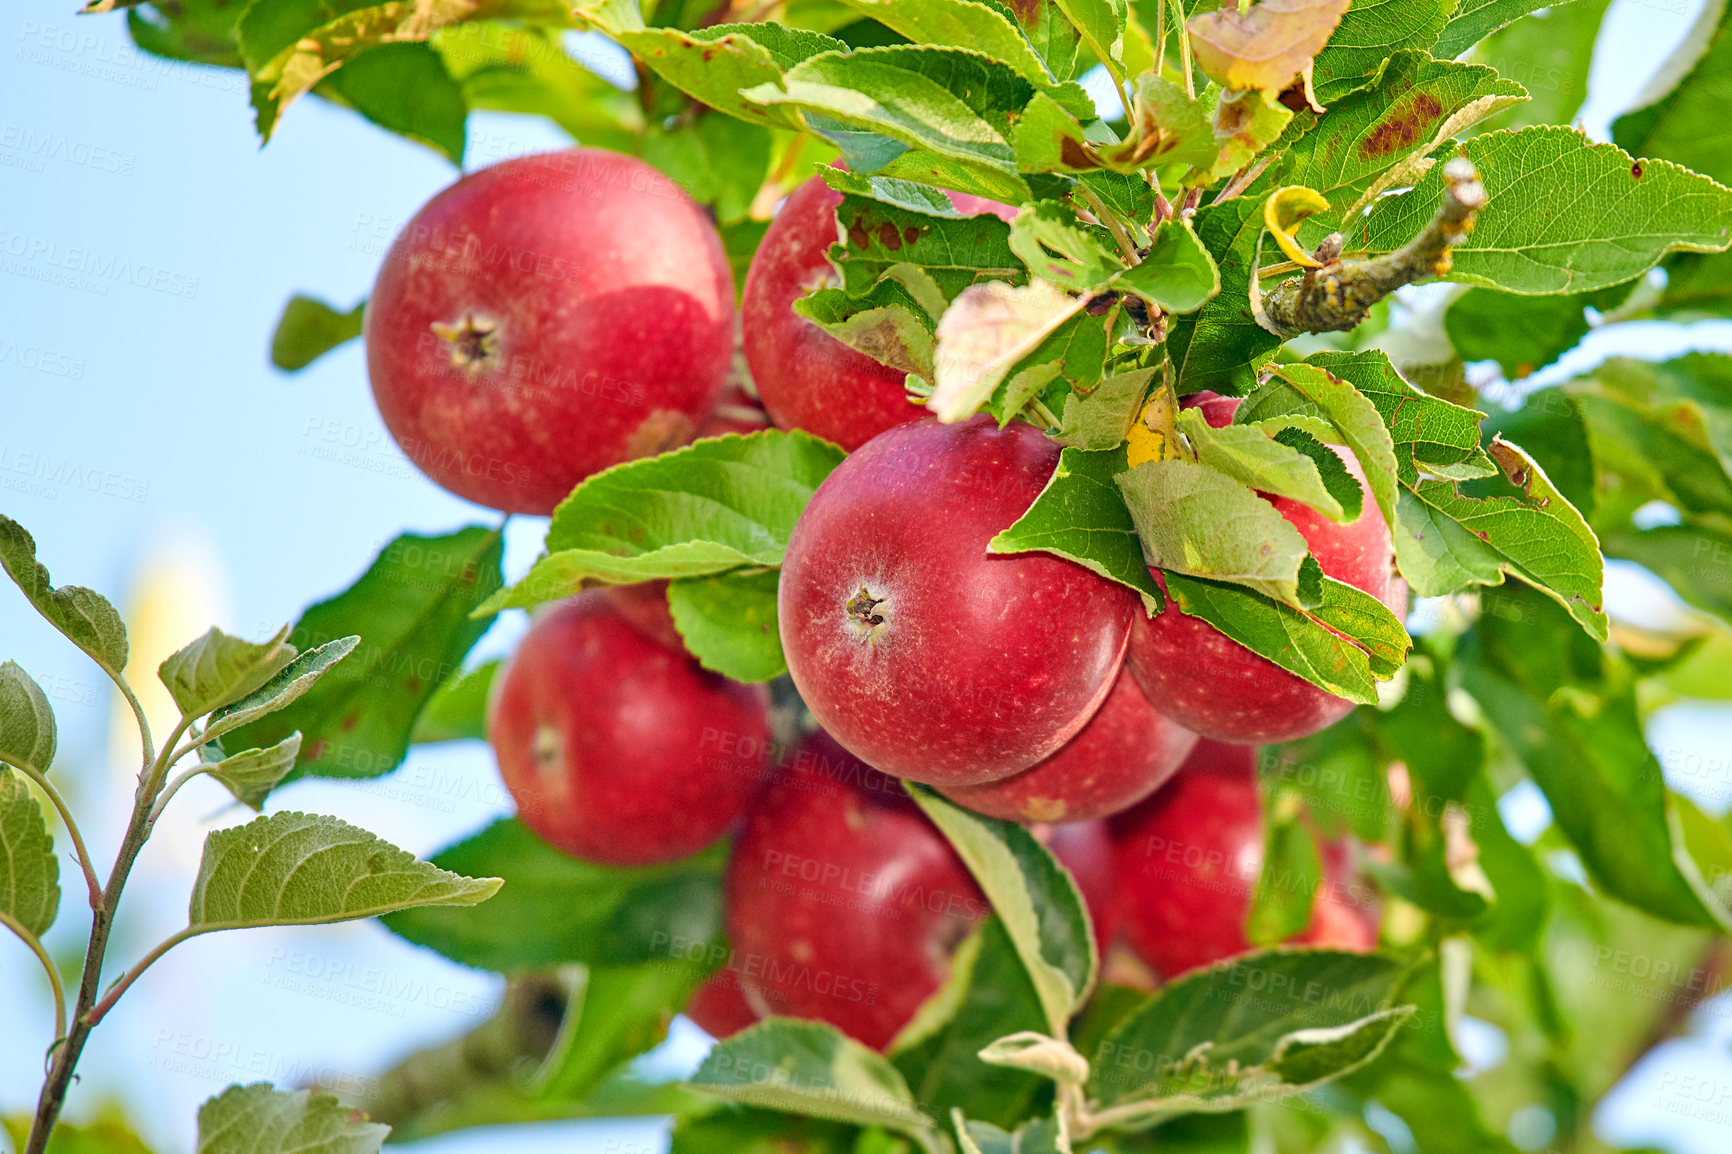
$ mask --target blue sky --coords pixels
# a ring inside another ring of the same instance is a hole
[[[0,510],[28,525],[58,581],[88,584],[119,598],[155,572],[192,590],[163,613],[207,624],[258,637],[352,580],[384,542],[407,528],[432,533],[495,518],[425,483],[390,445],[371,403],[359,347],[351,345],[292,378],[268,367],[265,346],[284,299],[303,290],[345,306],[365,295],[390,235],[455,172],[442,158],[312,99],[293,106],[269,148],[258,147],[240,75],[151,60],[132,50],[120,17],[76,18],[72,1],[24,0],[0,24]],[[497,999],[498,981],[407,946],[372,924],[205,937],[182,947],[144,978],[102,1027],[84,1065],[83,1104],[114,1094],[163,1150],[190,1149],[196,1105],[233,1079],[367,1076],[404,1051],[472,1028]],[[362,786],[299,783],[274,805],[339,813],[416,852],[432,852],[505,810],[487,751],[474,745],[418,753],[394,779]],[[100,861],[108,861],[130,786],[126,770],[110,769],[109,696],[97,670],[0,589],[0,657],[16,658],[50,690],[62,721],[60,775],[68,782]],[[1710,1013],[1701,1037],[1658,1051],[1601,1114],[1607,1137],[1629,1142],[1667,1138],[1686,1151],[1728,1149],[1728,1128],[1672,1110],[1680,1071],[1704,1072],[1732,1086],[1725,1027]],[[215,787],[187,789],[141,864],[114,956],[129,960],[178,925],[204,830],[237,819]],[[1597,136],[1690,20],[1674,0],[1617,0],[1583,122]],[[10,938],[0,946],[0,1111],[25,1108],[39,1076],[31,1037],[47,1035],[45,987]],[[426,1150],[660,1150],[658,1126],[579,1123],[441,1140]],[[470,167],[565,143],[559,132],[532,121],[477,115],[470,125]],[[1620,345],[1656,357],[1690,344],[1729,348],[1728,326],[1644,326]],[[1668,741],[1725,744],[1723,716],[1669,718]],[[520,519],[508,536],[507,571],[519,574],[538,547],[541,525]],[[53,945],[71,949],[82,934],[71,890]],[[517,624],[503,622],[482,646],[507,649]],[[1595,337],[1576,364],[1613,350]],[[697,1042],[684,1032],[677,1050],[689,1059]]]

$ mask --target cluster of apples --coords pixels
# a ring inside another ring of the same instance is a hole
[[[1318,731],[1352,708],[1169,605],[1151,619],[1131,590],[1056,555],[988,553],[988,542],[1024,514],[1051,477],[1060,450],[1041,430],[1020,421],[938,424],[907,398],[901,375],[841,343],[794,311],[793,302],[831,277],[840,196],[815,177],[785,201],[752,259],[741,307],[744,355],[761,409],[729,380],[736,320],[732,277],[715,227],[665,176],[626,156],[582,149],[516,159],[466,177],[423,207],[388,254],[366,316],[369,372],[385,421],[413,461],[453,492],[507,511],[546,513],[586,475],[702,436],[774,425],[807,430],[850,451],[801,514],[780,572],[777,620],[793,683],[811,718],[791,749],[772,743],[768,692],[706,671],[686,652],[655,584],[592,591],[540,613],[493,692],[488,734],[523,821],[553,846],[589,861],[631,867],[682,858],[736,829],[725,896],[733,961],[701,991],[690,1012],[713,1033],[727,1033],[769,1012],[825,1019],[871,1046],[886,1047],[943,980],[955,949],[989,910],[965,867],[899,783],[922,782],[980,813],[1032,824],[1079,879],[1105,950],[1121,923],[1128,946],[1159,975],[1171,976],[1247,949],[1242,927],[1263,850],[1254,747]],[[1269,499],[1306,538],[1324,573],[1405,608],[1387,529],[1375,510],[1340,525],[1291,500]],[[1307,941],[1363,950],[1375,942],[1374,911],[1351,899],[1346,852],[1334,846]],[[1230,422],[1238,401],[1203,393],[1183,400],[1216,426]],[[959,211],[1015,215],[1003,205],[955,197]]]

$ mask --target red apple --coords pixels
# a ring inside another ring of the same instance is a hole
[[[795,526],[782,569],[778,598],[780,632],[794,683],[821,726],[868,764],[895,776],[945,787],[993,781],[1031,767],[1078,733],[1112,689],[1137,602],[1133,592],[1066,560],[1042,553],[991,555],[987,542],[1027,510],[1055,468],[1060,449],[1039,431],[1019,421],[1000,431],[989,417],[979,416],[957,425],[928,420],[892,429],[850,456],[822,483]]]
[[[904,371],[892,369],[839,341],[793,310],[794,301],[837,277],[827,252],[840,239],[835,211],[843,198],[816,175],[794,192],[781,207],[762,240],[748,272],[741,306],[745,356],[763,404],[778,427],[803,429],[852,451],[890,427],[921,418],[927,411],[906,399]]]
[[[983,896],[955,851],[894,780],[872,771],[821,733],[809,736],[754,810],[731,856],[725,891],[726,923],[735,953],[730,965],[742,978],[757,1013],[819,1019],[873,1048],[884,1049],[946,977],[955,948],[989,911]]]
[[[667,599],[668,582],[664,579],[627,585],[603,586],[596,591],[608,602],[610,607],[646,635],[680,653],[688,652],[672,618]]]
[[[687,1017],[714,1038],[725,1038],[754,1024],[759,1018],[748,1003],[739,974],[731,969],[725,969],[710,976],[694,993],[684,1011]]]
[[[771,422],[760,400],[749,393],[736,382],[730,382],[724,389],[713,416],[699,432],[699,437],[714,437],[734,433],[745,435],[766,430]]]
[[[769,743],[767,691],[724,679],[640,632],[599,597],[588,595],[560,604],[539,616],[495,686],[489,710],[488,733],[505,783],[517,803],[521,820],[551,846],[585,860],[612,865],[645,865],[687,856],[716,840],[745,813],[765,782]]]
[[[381,417],[407,456],[436,482],[458,495],[509,512],[548,514],[581,479],[612,465],[685,443],[711,418],[731,360],[735,312],[731,274],[718,235],[706,215],[666,176],[636,159],[591,148],[510,159],[464,177],[429,201],[406,226],[385,258],[366,311],[365,334],[369,373]]]
[[[945,796],[978,812],[1010,820],[1045,822],[1084,822],[1114,814],[1138,802],[1162,784],[1176,771],[1196,742],[1197,736],[1157,712],[1126,670],[1121,670],[1108,697],[1082,730],[1056,752],[1025,772],[985,784],[945,788]]]
[[[1119,904],[1114,847],[1106,821],[1082,821],[1055,825],[1042,824],[1031,827],[1031,831],[1072,875],[1076,882],[1094,928],[1098,953],[1104,954],[1117,935],[1119,922]]]
[[[1200,619],[1183,614],[1172,600],[1153,620],[1139,613],[1133,630],[1126,664],[1154,707],[1183,726],[1213,740],[1255,744],[1288,741],[1319,731],[1349,713],[1354,703],[1326,691],[1250,651]],[[1325,575],[1373,594],[1400,616],[1405,613],[1407,589],[1394,569],[1391,535],[1367,490],[1361,515],[1351,523],[1338,523],[1298,501],[1264,494],[1278,512],[1300,531]],[[1198,407],[1211,426],[1229,425],[1240,400],[1202,392],[1183,399],[1183,407]],[[1335,449],[1351,474],[1364,486],[1365,477],[1353,453]]]
[[[1166,979],[1250,950],[1244,934],[1251,898],[1262,867],[1264,825],[1256,778],[1256,748],[1203,739],[1172,781],[1143,803],[1112,820],[1124,931],[1133,950]],[[1325,846],[1325,882],[1315,897],[1312,925],[1292,943],[1368,952],[1376,943],[1376,924],[1369,891],[1350,876],[1343,846]]]

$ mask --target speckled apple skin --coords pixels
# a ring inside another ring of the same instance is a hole
[[[742,326],[745,355],[762,402],[778,428],[803,429],[852,451],[887,429],[923,417],[927,410],[906,400],[905,372],[892,369],[844,344],[792,310],[795,299],[837,277],[826,253],[839,239],[835,210],[842,198],[816,175],[798,188],[782,205],[760,244],[748,271],[742,301]]]
[[[738,821],[765,786],[769,756],[766,689],[729,681],[647,636],[593,593],[561,604],[539,616],[502,674],[490,702],[488,732],[504,782],[516,801],[520,820],[550,845],[583,860],[618,866],[645,865],[682,858],[711,844]]]
[[[1126,669],[1121,669],[1106,700],[1082,730],[1059,750],[1023,773],[981,785],[950,787],[943,791],[948,798],[978,812],[1003,819],[1030,822],[1085,822],[1115,814],[1140,801],[1172,776],[1196,743],[1197,736],[1157,712]]]
[[[1035,428],[1015,421],[1003,431],[984,415],[950,426],[929,419],[890,430],[847,458],[821,485],[796,525],[784,560],[778,595],[778,624],[794,683],[821,726],[865,762],[894,776],[944,787],[993,781],[1031,767],[1078,733],[1109,693],[1120,665],[1137,596],[1126,588],[1049,553],[990,554],[987,543],[1026,511],[1052,474],[1060,449]],[[862,589],[878,603],[869,611],[882,622],[867,629],[849,608]]]
[[[404,228],[383,262],[364,316],[368,370],[381,416],[406,455],[434,481],[461,497],[508,512],[547,514],[584,478],[619,462],[662,451],[691,439],[713,414],[732,356],[735,316],[732,276],[716,230],[705,215],[668,177],[632,158],[591,148],[510,159],[464,177],[431,199]],[[471,314],[495,325],[496,354],[485,367],[454,368],[449,344],[432,326],[457,324]]]
[[[1244,647],[1202,620],[1185,615],[1172,600],[1153,620],[1139,614],[1133,628],[1126,665],[1155,708],[1181,725],[1213,740],[1260,745],[1293,740],[1324,729],[1350,712],[1355,703],[1325,691]],[[1393,568],[1393,548],[1389,531],[1367,490],[1360,517],[1342,525],[1294,500],[1266,495],[1278,512],[1300,531],[1325,574],[1377,596],[1401,618],[1406,614],[1407,587]],[[1207,393],[1186,398],[1184,407],[1198,407],[1213,427],[1229,424],[1240,400]],[[1353,453],[1335,448],[1351,474],[1364,485],[1365,477]]]
[[[987,902],[954,850],[893,779],[877,774],[820,732],[807,738],[752,814],[732,853],[725,888],[726,924],[734,954],[729,966],[740,976],[756,1012],[826,1021],[865,1045],[883,1050],[947,976],[955,949],[988,913]]]
[[[1252,949],[1243,932],[1262,862],[1263,820],[1256,779],[1256,748],[1204,740],[1200,741],[1176,776],[1146,801],[1112,820],[1124,935],[1134,952],[1168,980]],[[1311,925],[1289,943],[1366,952],[1376,945],[1376,920],[1370,889],[1349,876],[1347,859],[1340,846],[1327,846],[1324,853],[1326,883],[1316,896]]]

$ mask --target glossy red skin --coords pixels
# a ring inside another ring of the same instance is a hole
[[[793,311],[793,301],[836,277],[826,253],[839,239],[835,210],[842,197],[815,175],[788,197],[769,227],[748,270],[741,306],[745,356],[766,411],[779,428],[803,429],[852,451],[887,429],[926,416],[926,409],[906,400],[905,373],[883,365],[844,344]]]
[[[731,970],[722,970],[710,976],[694,993],[684,1011],[687,1017],[714,1038],[725,1038],[754,1024],[759,1019],[748,1003],[738,974]]]
[[[1156,711],[1127,670],[1122,669],[1106,699],[1084,728],[1059,750],[1023,773],[981,785],[950,787],[943,791],[948,798],[981,813],[1009,820],[1036,822],[1085,822],[1115,814],[1140,801],[1172,776],[1196,743],[1196,736]]]
[[[1292,740],[1324,729],[1350,712],[1355,704],[1322,689],[1243,647],[1200,619],[1187,616],[1171,601],[1153,620],[1138,614],[1125,663],[1155,708],[1198,734],[1219,741],[1260,744]],[[1399,616],[1405,616],[1407,588],[1393,568],[1393,548],[1388,528],[1367,491],[1361,516],[1343,525],[1296,501],[1265,495],[1280,514],[1300,531],[1325,574],[1378,597]],[[1204,393],[1185,398],[1182,407],[1198,407],[1213,427],[1229,424],[1240,400]],[[1353,454],[1336,449],[1349,470],[1363,485],[1365,476]]]
[[[1120,919],[1116,861],[1113,844],[1106,821],[1083,821],[1054,825],[1036,825],[1031,830],[1070,872],[1077,884],[1094,927],[1098,954],[1104,954],[1117,935]]]
[[[1164,978],[1170,979],[1252,949],[1243,932],[1262,862],[1263,822],[1256,780],[1254,747],[1219,743],[1204,739],[1171,782],[1140,805],[1112,820],[1124,935],[1135,952]],[[1339,845],[1324,849],[1326,883],[1316,896],[1312,924],[1289,943],[1366,952],[1376,945],[1376,921],[1368,890],[1348,877],[1346,857]]]
[[[820,733],[804,741],[792,765],[781,770],[735,846],[726,879],[725,908],[734,971],[741,975],[757,1012],[822,1020],[872,1048],[883,1050],[945,979],[956,947],[988,912],[987,903],[954,850],[894,780],[873,772]]]
[[[995,780],[1031,767],[1078,733],[1109,693],[1121,661],[1136,595],[1068,561],[1044,553],[989,555],[987,542],[1023,514],[1047,482],[1060,450],[1039,431],[1018,421],[1001,431],[984,415],[951,426],[929,420],[892,429],[850,456],[822,483],[796,525],[783,565],[778,596],[779,631],[794,682],[821,726],[868,764],[895,776],[945,787]],[[848,608],[861,589],[880,602],[872,612],[884,620],[868,630]]]
[[[584,596],[561,604],[538,617],[493,690],[487,730],[503,777],[525,825],[555,848],[587,861],[620,866],[653,864],[688,856],[717,839],[741,818],[765,785],[769,743],[767,691],[727,680],[641,633],[597,596]]]
[[[667,599],[668,581],[656,580],[628,585],[604,586],[597,591],[610,607],[647,636],[682,654],[689,653],[673,621]]]
[[[380,414],[407,456],[433,480],[459,496],[509,512],[548,514],[581,479],[612,465],[689,441],[712,415],[732,357],[734,317],[732,278],[718,235],[706,216],[667,177],[633,158],[591,148],[510,159],[464,177],[429,201],[405,227],[384,260],[364,317],[368,368]],[[453,368],[450,344],[431,327],[458,324],[470,314],[496,323],[497,358],[490,367]]]

